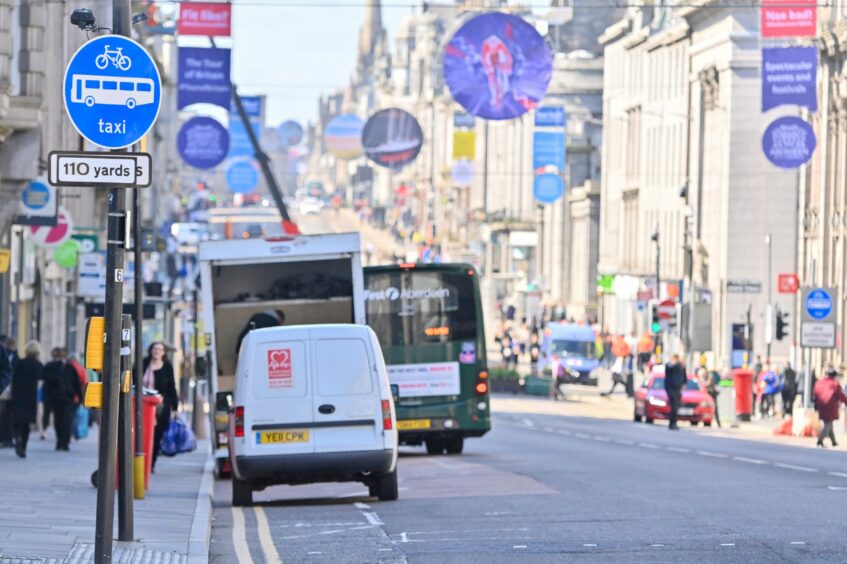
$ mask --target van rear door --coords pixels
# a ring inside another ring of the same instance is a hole
[[[383,450],[380,390],[377,373],[377,364],[370,346],[370,340],[366,331],[352,331],[348,328],[313,330],[314,363],[315,387],[313,398],[313,405],[315,421],[314,431],[316,452],[329,452]]]
[[[315,439],[312,428],[314,420],[310,398],[312,385],[311,377],[312,363],[312,354],[308,330],[286,332],[283,339],[273,333],[263,336],[261,332],[254,332],[256,340],[248,352],[252,355],[251,369],[247,375],[249,398],[245,406],[246,454],[253,456],[297,454],[313,453],[315,449]]]

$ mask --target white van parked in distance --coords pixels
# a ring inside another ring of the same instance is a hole
[[[392,392],[380,345],[374,332],[368,326],[348,324],[325,324],[266,328],[254,330],[247,334],[239,352],[230,426],[229,449],[233,471],[232,502],[234,506],[251,505],[253,491],[277,484],[299,484],[340,481],[358,481],[368,485],[370,494],[382,500],[395,500],[398,495],[397,477],[398,437]]]

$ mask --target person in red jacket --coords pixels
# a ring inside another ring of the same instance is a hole
[[[832,443],[833,448],[838,445],[835,439],[833,422],[839,419],[839,403],[847,404],[847,397],[841,387],[837,377],[837,372],[832,366],[828,366],[825,372],[825,378],[818,380],[814,387],[814,396],[816,408],[824,424],[818,438],[817,447],[824,448],[823,439],[828,436]]]

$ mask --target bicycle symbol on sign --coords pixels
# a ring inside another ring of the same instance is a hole
[[[109,49],[109,45],[106,45],[104,52],[96,57],[95,62],[96,67],[101,70],[106,69],[110,62],[117,68],[124,71],[128,71],[131,66],[131,59],[122,53],[122,47],[119,47],[112,50]]]

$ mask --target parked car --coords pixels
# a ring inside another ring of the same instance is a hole
[[[349,324],[330,324],[264,328],[250,331],[244,339],[239,352],[229,434],[229,450],[233,473],[232,502],[234,506],[251,505],[253,491],[277,484],[301,484],[319,482],[358,481],[368,485],[370,494],[382,500],[395,500],[398,496],[397,474],[398,440],[393,393],[377,337],[368,326]]]
[[[324,206],[324,202],[316,197],[308,196],[300,200],[298,206],[298,210],[301,215],[314,214],[318,214]]]
[[[655,365],[641,387],[635,391],[634,400],[634,421],[639,422],[653,423],[655,419],[668,419],[670,411],[667,394],[664,388],[664,365]],[[706,426],[711,426],[715,410],[714,401],[697,380],[688,379],[682,393],[682,397],[678,415],[679,420],[688,421],[694,426],[701,422]]]

